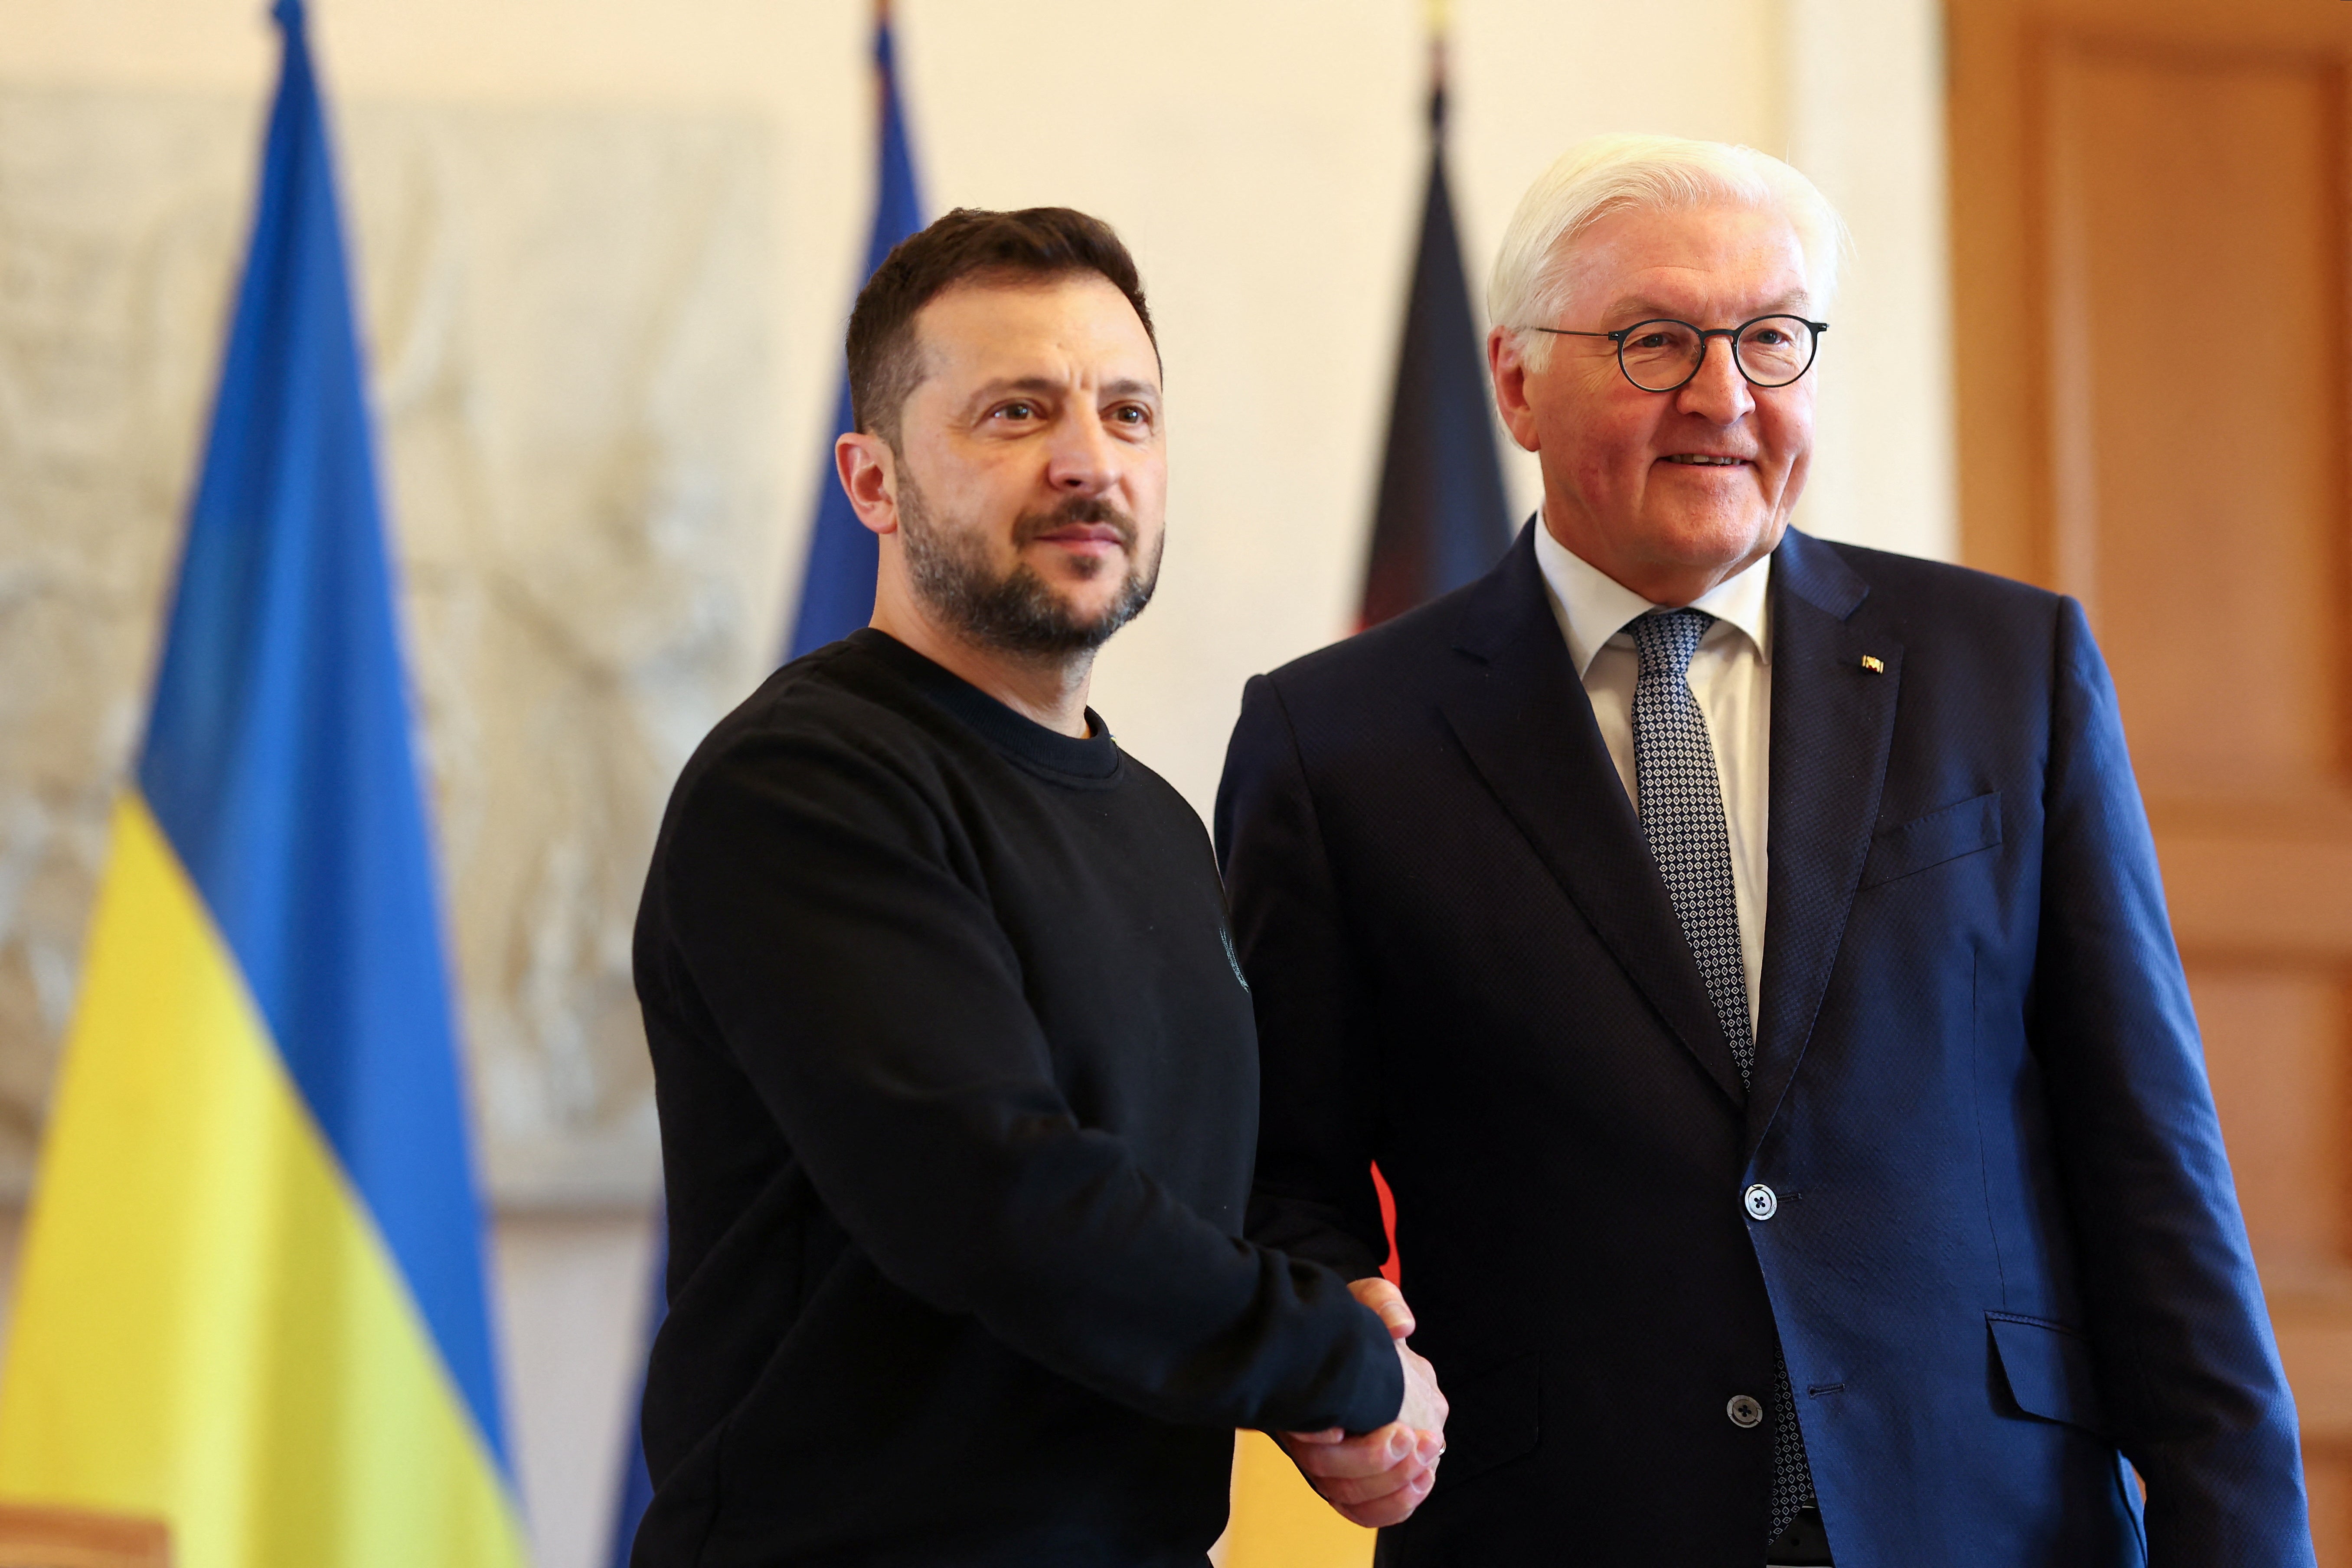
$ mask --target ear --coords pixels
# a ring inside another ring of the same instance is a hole
[[[1497,409],[1507,428],[1519,447],[1531,452],[1540,450],[1540,440],[1525,386],[1528,373],[1516,335],[1501,326],[1491,329],[1486,341],[1486,352]]]
[[[877,435],[852,431],[837,437],[835,455],[838,478],[860,523],[879,536],[896,532],[898,525],[895,489],[895,456],[886,439]]]

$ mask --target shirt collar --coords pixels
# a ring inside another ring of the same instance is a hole
[[[1539,510],[1535,521],[1535,553],[1553,612],[1560,626],[1580,681],[1601,647],[1631,620],[1657,607],[1561,545],[1550,533]],[[1692,604],[1746,636],[1767,665],[1769,661],[1768,615],[1770,557],[1769,553]]]

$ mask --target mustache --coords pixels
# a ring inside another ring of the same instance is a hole
[[[1115,531],[1125,552],[1133,557],[1140,531],[1132,517],[1101,497],[1073,497],[1049,511],[1022,514],[1013,526],[1013,542],[1017,550],[1047,533],[1073,524],[1108,526]]]

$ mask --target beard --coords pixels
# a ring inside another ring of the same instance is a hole
[[[1147,606],[1156,586],[1160,552],[1156,548],[1148,563],[1138,556],[1139,528],[1131,517],[1100,498],[1073,498],[1049,511],[1022,514],[1014,522],[1011,540],[1016,553],[1042,535],[1074,523],[1107,526],[1116,531],[1129,566],[1111,603],[1091,616],[1083,615],[1024,561],[1000,574],[992,568],[984,537],[976,531],[941,528],[913,481],[901,468],[898,510],[911,584],[916,593],[942,622],[973,642],[1022,655],[1057,658],[1093,652]],[[1086,575],[1103,569],[1101,561],[1081,561]]]

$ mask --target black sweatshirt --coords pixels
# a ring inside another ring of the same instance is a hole
[[[670,1310],[647,1375],[643,1436],[657,1492],[635,1543],[636,1568],[747,1564],[1197,1564],[1225,1520],[1232,1427],[1369,1429],[1396,1416],[1402,1380],[1385,1330],[1331,1272],[1241,1240],[1258,1114],[1255,1028],[1206,834],[1176,792],[1118,749],[1097,719],[1084,741],[1039,727],[881,633],[867,630],[784,667],[710,734],[683,771],[658,839],[636,929],[635,971],[656,1073],[668,1204]]]

